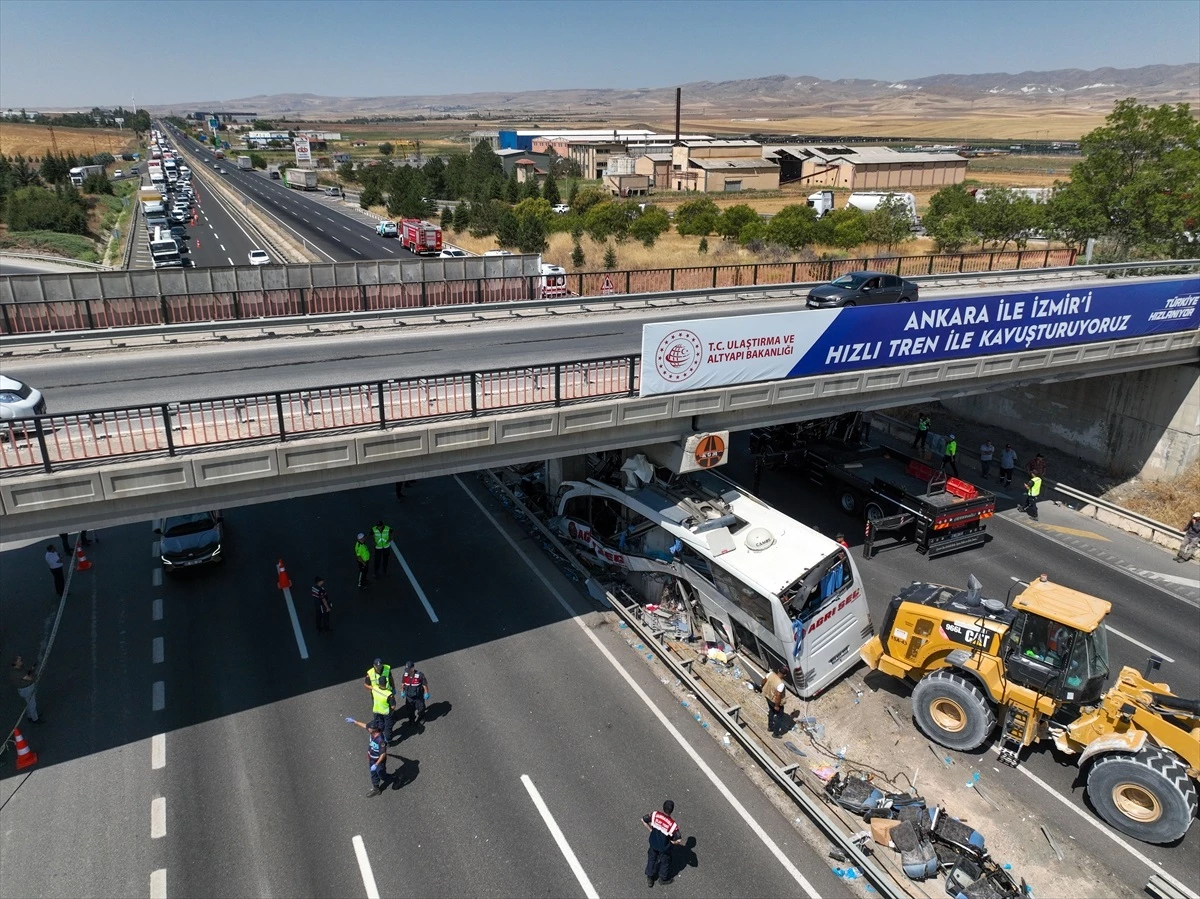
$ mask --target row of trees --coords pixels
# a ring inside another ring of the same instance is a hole
[[[81,191],[70,184],[69,169],[80,165],[109,164],[114,160],[111,154],[103,153],[92,157],[77,157],[72,154],[48,154],[39,160],[21,155],[10,157],[0,153],[0,213],[12,231],[46,230],[72,234],[86,234],[89,205],[86,194],[113,194],[112,185],[104,175],[94,175],[85,180]]]
[[[92,128],[96,127],[115,128],[121,127],[137,133],[148,132],[151,128],[151,118],[146,110],[133,111],[118,107],[114,109],[103,109],[95,107],[89,112],[69,112],[53,115],[35,113],[32,119],[28,118],[25,108],[20,110],[22,121],[29,121],[36,124],[58,127]],[[122,120],[121,125],[116,122],[118,118]]]

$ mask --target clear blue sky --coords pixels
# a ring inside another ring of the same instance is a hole
[[[701,80],[719,81],[778,74],[899,80],[939,74],[1200,63],[1200,4],[1192,0],[1008,0],[1004,2],[872,2],[758,2],[731,0],[522,2],[433,0],[422,2],[270,2],[266,0],[65,2],[0,0],[0,107],[85,107],[123,103],[167,104],[292,92],[347,96],[407,95],[588,87],[659,87]]]

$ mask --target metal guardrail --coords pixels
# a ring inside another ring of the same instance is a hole
[[[126,271],[130,269],[136,241],[140,234],[139,228],[142,216],[142,204],[137,193],[132,195],[133,209],[131,214],[121,268]]]
[[[1156,899],[1197,899],[1197,893],[1193,890],[1172,876],[1164,873],[1152,875],[1145,887],[1145,892]]]
[[[794,776],[796,765],[780,767],[740,724],[736,711],[701,687],[699,678],[673,656],[667,646],[653,633],[619,599],[604,590],[602,601],[614,610],[639,639],[652,648],[656,657],[699,698],[713,718],[720,721],[741,746],[835,846],[845,853],[846,861],[859,869],[870,884],[885,899],[911,899],[910,894],[871,857],[867,855],[836,818],[826,812],[819,801],[808,794]],[[587,581],[592,581],[591,574],[574,556],[503,483],[492,471],[484,471],[482,476],[488,479],[517,513],[533,524],[544,539]],[[600,589],[593,581],[588,594],[596,596]]]
[[[98,263],[92,263],[76,259],[48,254],[29,253],[17,251],[0,250],[0,257],[5,258],[47,262],[66,265],[99,271],[115,271],[113,267]]]

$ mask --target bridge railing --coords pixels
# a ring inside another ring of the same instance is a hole
[[[520,275],[508,277],[402,281],[386,283],[199,291],[138,296],[0,301],[0,336],[64,332],[94,331],[114,328],[254,320],[296,316],[397,311],[406,309],[490,304],[544,298],[540,276]],[[1074,265],[1076,251],[1064,248],[915,256],[882,256],[806,262],[799,261],[567,274],[559,299],[658,292],[728,288],[827,281],[851,271],[869,269],[910,276],[1043,268]]]
[[[0,423],[0,474],[58,470],[110,460],[119,457],[179,455],[212,447],[282,441],[342,431],[366,431],[431,420],[474,417],[485,414],[638,394],[640,356],[632,355],[533,366],[328,386],[287,391],[112,408],[8,420]]]

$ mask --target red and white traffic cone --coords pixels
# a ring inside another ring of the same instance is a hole
[[[16,770],[22,770],[37,764],[38,758],[36,754],[30,748],[19,729],[14,729],[15,746],[17,754],[16,763]]]
[[[76,571],[86,571],[92,569],[92,564],[87,558],[83,551],[82,543],[77,541],[76,548]]]
[[[278,581],[277,585],[279,590],[289,589],[292,585],[284,564],[282,559],[278,559],[277,568]]]

